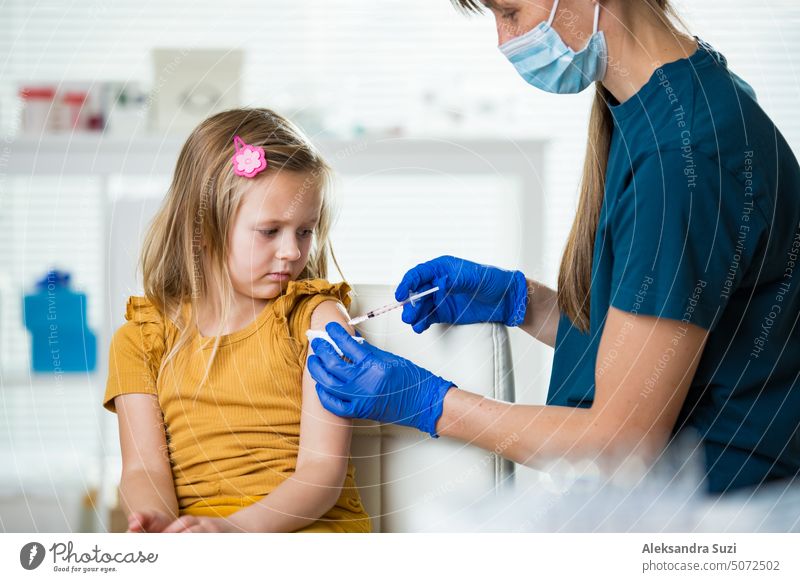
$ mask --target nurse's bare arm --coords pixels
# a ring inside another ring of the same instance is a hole
[[[594,402],[591,408],[510,404],[486,398],[458,389],[451,389],[445,396],[443,413],[435,428],[439,434],[456,438],[490,450],[496,450],[509,460],[544,469],[548,461],[558,458],[594,460],[606,470],[613,470],[617,462],[629,454],[637,454],[649,462],[665,447],[684,401],[707,339],[706,329],[675,320],[632,314],[610,307],[598,351]]]
[[[305,366],[302,382],[302,403],[299,453],[295,472],[263,499],[237,512],[227,519],[236,527],[244,531],[267,532],[292,532],[312,524],[325,514],[339,498],[347,472],[352,428],[352,421],[338,417],[322,407],[316,392],[316,384]],[[332,321],[338,322],[353,335],[354,331],[347,323],[349,318],[343,305],[333,300],[321,303],[312,314],[310,329],[324,330],[326,324]]]
[[[529,300],[524,321],[519,327],[536,339],[545,344],[554,347],[556,338],[559,320],[559,312],[555,291],[531,279],[527,279],[528,293]]]
[[[127,517],[136,512],[145,527],[133,527],[137,531],[159,531],[178,515],[178,507],[167,445],[162,413],[156,395],[135,393],[117,396],[114,401],[118,417],[122,462],[122,471],[119,488],[120,504]]]

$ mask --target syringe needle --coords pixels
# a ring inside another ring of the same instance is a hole
[[[413,302],[419,299],[440,290],[438,286],[410,296],[405,300],[374,309],[363,315],[353,318],[348,321],[349,325],[353,326],[382,314],[403,306],[404,305],[409,302]]]

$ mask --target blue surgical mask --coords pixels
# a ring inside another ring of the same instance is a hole
[[[558,8],[559,0],[555,0],[549,19],[525,34],[510,40],[499,47],[501,51],[514,66],[523,79],[530,84],[547,92],[563,94],[579,93],[596,81],[602,80],[605,75],[607,66],[607,45],[603,32],[598,30],[600,3],[596,4],[593,29],[593,33],[584,49],[576,52],[566,45],[558,33],[551,27]]]

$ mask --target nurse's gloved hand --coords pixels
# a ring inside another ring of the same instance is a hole
[[[438,291],[419,300],[413,306],[410,302],[403,306],[402,320],[411,325],[416,333],[421,333],[434,323],[468,324],[487,322],[503,323],[507,326],[518,326],[523,322],[527,307],[527,282],[522,271],[509,271],[449,256],[443,256],[418,265],[407,272],[395,291],[396,301],[406,300],[409,295],[438,286]]]
[[[380,349],[366,342],[358,343],[339,323],[331,322],[326,327],[326,331],[342,351],[347,360],[341,358],[326,340],[316,338],[310,343],[315,355],[309,356],[307,364],[309,372],[317,383],[316,388],[322,405],[331,412],[342,417],[367,419],[413,427],[437,437],[435,428],[442,411],[445,394],[454,384],[441,378],[403,358]]]

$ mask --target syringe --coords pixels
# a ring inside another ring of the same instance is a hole
[[[403,306],[404,305],[409,302],[413,302],[419,299],[440,290],[438,286],[425,291],[410,296],[405,300],[374,309],[364,315],[353,318],[347,322],[352,326],[353,326],[387,312]]]

